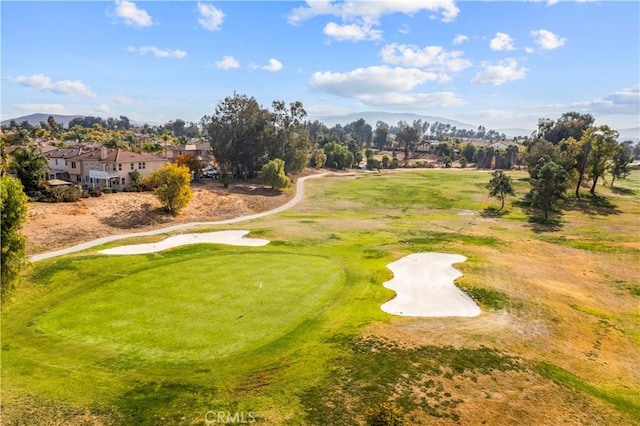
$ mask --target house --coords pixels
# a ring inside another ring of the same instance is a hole
[[[175,162],[178,156],[183,155],[190,155],[194,156],[202,167],[214,162],[214,157],[211,145],[208,143],[194,143],[190,144],[186,144],[173,147],[170,147],[167,153],[168,161]]]
[[[131,184],[130,172],[137,171],[143,178],[165,165],[166,159],[151,154],[130,152],[119,148],[111,149],[103,147],[101,149],[81,154],[67,159],[67,170],[71,181],[91,187],[123,189]]]
[[[69,179],[68,166],[67,160],[92,150],[91,148],[86,149],[82,147],[76,148],[69,148],[47,147],[50,149],[44,150],[43,148],[43,155],[49,162],[50,171],[47,179]]]

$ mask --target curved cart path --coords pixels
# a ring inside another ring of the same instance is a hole
[[[84,243],[63,249],[34,255],[30,257],[30,261],[34,262],[80,251],[110,242],[128,238],[155,235],[182,230],[194,227],[203,226],[231,224],[247,221],[279,213],[289,209],[302,200],[304,192],[304,182],[308,179],[323,177],[329,173],[321,173],[323,174],[311,175],[298,179],[296,189],[296,196],[283,205],[272,210],[225,220],[205,222],[192,222],[170,226],[149,231],[108,236]]]

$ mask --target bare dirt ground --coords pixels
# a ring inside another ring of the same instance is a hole
[[[270,210],[283,204],[293,197],[295,190],[294,185],[281,193],[264,186],[261,180],[251,180],[234,182],[226,190],[218,180],[204,179],[191,185],[195,196],[187,207],[176,216],[172,216],[163,210],[159,202],[152,192],[104,194],[96,198],[86,198],[74,203],[46,203],[34,202],[29,204],[28,217],[23,230],[27,240],[27,253],[31,255],[63,248],[111,235],[145,231],[181,223],[204,221],[216,221]]]

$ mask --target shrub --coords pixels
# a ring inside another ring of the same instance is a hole
[[[76,185],[77,186],[65,187],[50,187],[45,190],[44,198],[48,201],[53,202],[75,202],[79,200],[83,196],[83,192],[81,187]]]

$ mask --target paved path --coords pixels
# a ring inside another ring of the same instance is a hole
[[[55,251],[34,255],[30,257],[30,261],[34,262],[80,251],[110,242],[128,238],[155,235],[178,231],[194,227],[203,226],[231,224],[247,221],[279,213],[291,208],[303,198],[304,190],[304,182],[308,179],[323,177],[329,173],[322,174],[312,175],[298,179],[296,189],[296,195],[284,205],[268,211],[263,212],[220,221],[200,222],[195,222],[185,223],[143,232],[114,235],[97,239],[92,241]]]

